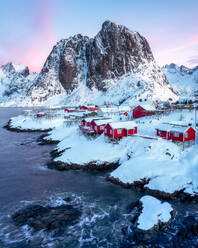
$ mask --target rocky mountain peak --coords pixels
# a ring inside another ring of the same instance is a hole
[[[21,75],[26,77],[27,76],[29,75],[29,68],[26,66],[25,66],[22,64],[10,62],[6,64],[1,66],[2,71],[7,75],[15,73],[17,73]]]
[[[133,90],[137,87],[134,85],[140,85],[143,92],[147,91],[147,95],[151,98],[154,87],[165,87],[174,95],[170,86],[165,76],[156,64],[150,47],[146,39],[137,32],[130,30],[123,25],[119,25],[108,20],[103,23],[101,29],[95,37],[91,38],[78,34],[68,38],[60,40],[53,48],[44,65],[36,81],[28,93],[32,100],[43,101],[55,95],[61,95],[66,93],[68,96],[74,91],[83,87],[86,91],[92,92],[96,90],[103,92],[107,91],[116,84],[121,84],[120,87],[126,87],[121,83],[123,78],[131,77],[132,82],[129,90]],[[138,100],[140,93],[135,96]]]

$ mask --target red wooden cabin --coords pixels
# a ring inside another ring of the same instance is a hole
[[[123,122],[114,122],[110,123],[105,126],[105,130],[104,132],[105,136],[107,136],[113,138],[117,138],[122,137],[131,136],[137,133],[137,124],[135,122],[131,121],[127,121]]]
[[[84,105],[82,106],[80,106],[80,110],[88,110],[88,107]]]
[[[71,112],[75,112],[75,110],[73,109],[67,108],[63,111],[70,113]]]
[[[164,139],[170,140],[171,136],[170,138],[170,125],[165,124],[161,124],[157,129],[156,127],[156,135]]]
[[[109,123],[113,121],[111,118],[108,118],[104,119],[96,119],[92,120],[91,124],[92,128],[93,129],[95,133],[99,133],[100,134],[104,132],[105,126]]]
[[[37,113],[36,117],[39,118],[46,116],[46,113]]]
[[[133,118],[140,118],[146,116],[150,116],[155,114],[155,108],[153,106],[149,105],[144,105],[140,106],[140,105],[136,107],[133,110]]]
[[[178,125],[168,124],[162,124],[160,127],[156,128],[157,133],[157,137],[158,136],[164,139],[176,141],[182,142],[187,141],[195,140],[196,135],[196,131],[193,127],[187,126]]]
[[[88,107],[88,109],[86,110],[91,111],[98,111],[99,108],[97,107]]]
[[[97,118],[84,118],[86,119],[82,119],[81,124],[82,126],[91,127],[91,122],[96,119],[97,120],[99,119]]]
[[[176,141],[181,141],[179,142],[188,141],[195,140],[196,132],[197,131],[193,128],[188,126],[189,127],[183,127],[179,126],[177,127],[173,127],[170,132],[170,134],[171,140]]]

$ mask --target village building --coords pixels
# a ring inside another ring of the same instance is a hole
[[[43,117],[47,115],[45,112],[39,112],[41,113],[37,113],[36,117],[39,118]]]
[[[112,116],[119,115],[124,113],[131,112],[131,107],[127,106],[115,106],[113,107],[103,107],[99,108],[98,113],[99,116]]]
[[[80,123],[79,127],[83,132],[90,133],[94,133],[94,132],[96,133],[95,129],[93,129],[92,123],[93,121],[97,121],[101,120],[100,116],[99,118],[97,117],[92,117],[90,118],[85,118],[81,120],[81,125]],[[109,118],[104,119],[106,120],[102,119],[103,121],[109,120],[113,121]]]
[[[156,109],[151,105],[138,105],[138,106],[134,108],[132,113],[133,118],[140,118],[142,117],[154,115],[156,113]]]
[[[107,136],[113,138],[118,138],[122,137],[131,136],[137,133],[137,124],[135,122],[131,121],[126,121],[124,122],[116,122],[108,123],[105,127],[104,133],[106,137]]]
[[[181,142],[190,141],[195,141],[196,134],[196,130],[192,127],[191,126],[174,124],[168,123],[163,123],[158,127],[156,129],[156,135],[164,139]]]
[[[114,121],[112,120],[114,119],[108,118],[104,118],[106,119],[93,119],[91,123],[91,126],[95,133],[96,133],[100,134],[104,132],[104,129],[107,124]]]
[[[75,112],[77,110],[74,108],[68,107],[70,108],[65,108],[64,111],[70,113],[71,112]]]

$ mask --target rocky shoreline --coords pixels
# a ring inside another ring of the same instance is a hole
[[[7,124],[2,127],[10,131],[15,132],[19,132],[17,133],[24,132],[48,132],[52,130],[53,129],[44,129],[46,130],[38,129],[25,129],[15,128],[11,126],[11,120],[9,120]]]
[[[48,136],[48,133],[44,134],[40,135],[40,136],[37,140],[38,144],[41,145],[50,145],[57,144],[60,142],[57,140],[46,139],[44,138]]]
[[[158,190],[154,190],[147,188],[149,187],[144,187],[149,181],[148,179],[144,179],[140,181],[135,182],[130,184],[128,182],[127,184],[120,181],[119,179],[112,177],[110,175],[106,177],[106,180],[118,185],[122,186],[122,187],[134,190],[140,192],[144,192],[142,193],[148,194],[163,200],[172,200],[179,199],[181,202],[190,201],[188,200],[198,202],[198,196],[196,195],[193,196],[185,192],[184,193],[184,189],[179,191],[174,192],[173,194],[165,192]]]
[[[116,169],[119,165],[119,162],[109,163],[97,164],[97,161],[92,161],[88,163],[83,165],[71,163],[71,164],[60,162],[62,161],[55,161],[51,160],[51,161],[47,163],[48,168],[52,169],[61,170],[71,170],[69,169],[76,170],[95,170],[99,171],[110,170]]]

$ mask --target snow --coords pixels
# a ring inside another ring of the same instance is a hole
[[[133,127],[137,127],[137,124],[133,121],[123,121],[121,122],[117,122],[109,123],[109,124],[112,128],[113,129],[123,128],[129,130],[135,128]]]
[[[44,117],[38,118],[35,116],[30,115],[30,116],[19,115],[19,116],[11,118],[11,121],[10,126],[13,128],[17,128],[23,130],[28,130],[26,129],[35,130],[46,130],[50,129],[63,125],[64,121],[65,121],[63,117],[51,118]]]
[[[142,212],[138,219],[138,228],[145,231],[149,230],[159,223],[159,221],[165,223],[167,223],[171,218],[171,213],[173,210],[173,209],[169,203],[165,202],[162,203],[161,201],[151,196],[145,196],[140,199],[143,207]]]
[[[106,124],[110,123],[114,121],[113,119],[109,118],[110,119],[106,119],[96,120],[94,121],[97,126]]]
[[[143,104],[140,104],[141,107],[148,111],[155,111],[156,109],[151,105],[146,104],[148,105]]]
[[[22,64],[18,63],[12,63],[13,66],[16,72],[20,72],[25,70],[26,68],[26,66]]]
[[[197,93],[198,79],[198,68],[192,68],[194,69],[186,68],[183,66],[179,66],[172,64],[169,65],[164,66],[166,67],[162,67],[162,70],[165,74],[169,82],[173,88],[175,92],[178,92],[181,97],[185,99],[189,99],[195,97],[196,97]]]

